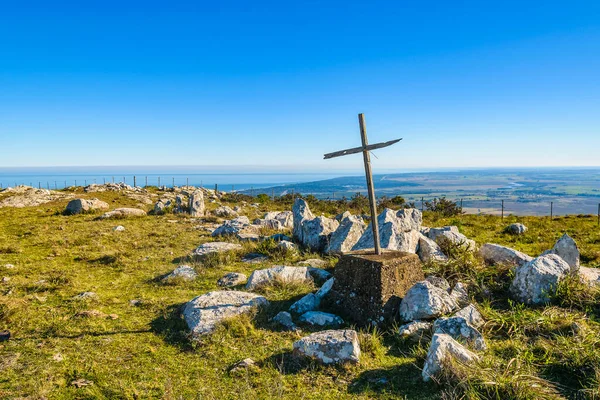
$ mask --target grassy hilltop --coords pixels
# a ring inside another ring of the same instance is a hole
[[[210,258],[206,263],[192,263],[200,277],[192,283],[161,284],[157,278],[175,269],[198,244],[214,240],[202,225],[213,222],[172,214],[112,220],[94,220],[99,214],[62,215],[68,199],[33,207],[0,209],[0,330],[10,329],[12,339],[0,343],[0,399],[139,399],[143,398],[184,399],[330,399],[353,398],[361,399],[510,398],[600,398],[600,294],[573,281],[565,281],[551,306],[533,308],[511,302],[506,294],[511,277],[510,269],[485,266],[476,256],[458,252],[447,265],[426,265],[427,272],[445,276],[452,283],[459,280],[470,284],[470,294],[487,322],[482,330],[489,346],[480,364],[473,368],[459,368],[446,384],[423,383],[420,375],[428,344],[414,345],[398,339],[393,330],[361,330],[361,364],[341,367],[324,367],[291,355],[292,343],[307,333],[283,332],[268,320],[314,288],[307,286],[273,286],[262,290],[273,306],[251,317],[233,319],[199,343],[190,341],[178,311],[181,305],[196,296],[218,288],[216,281],[227,272],[242,272],[248,275],[255,269],[278,264],[293,265],[302,259],[317,258],[317,254],[283,253],[270,243],[244,243],[244,250]],[[491,242],[508,246],[535,256],[550,248],[565,231],[577,241],[582,253],[582,266],[600,267],[600,228],[592,216],[544,217],[505,217],[465,215],[446,218],[425,211],[424,226],[457,225],[463,233],[480,244]],[[83,193],[79,187],[77,197],[96,197],[116,206],[138,206],[139,201],[119,192]],[[241,214],[253,219],[268,210],[291,210],[291,201],[272,202],[263,195],[258,209],[245,205]],[[311,204],[313,212],[331,215],[344,210],[338,205],[314,200]],[[271,256],[269,261],[259,265],[240,262],[242,255],[253,250]],[[229,366],[249,356],[258,363],[258,368],[230,374]],[[513,237],[502,232],[510,222],[523,222],[529,229],[523,236]],[[74,295],[89,291],[97,293],[98,299],[74,300]],[[242,205],[231,195],[222,204]],[[352,212],[360,212],[364,204],[354,204]],[[125,232],[112,231],[116,225],[124,225]],[[326,258],[332,268],[336,258]],[[142,300],[135,306],[130,300]],[[209,209],[217,205],[206,202]]]

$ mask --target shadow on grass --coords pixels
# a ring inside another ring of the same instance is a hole
[[[150,323],[151,331],[160,336],[161,336],[166,343],[177,347],[184,351],[193,351],[194,348],[193,343],[190,337],[188,328],[185,322],[181,316],[181,311],[184,303],[174,304],[166,308],[161,315],[156,318]]]
[[[283,375],[292,375],[301,373],[307,370],[315,371],[330,368],[338,368],[334,366],[327,367],[320,364],[313,360],[304,357],[298,356],[291,351],[277,353],[271,356],[259,363],[262,367],[269,365],[273,366],[276,369]]]
[[[383,392],[396,394],[403,398],[435,398],[439,396],[439,390],[434,384],[426,384],[422,381],[421,370],[412,363],[407,362],[387,369],[378,369],[365,371],[358,376],[348,387],[348,392],[352,394],[358,394],[375,395]]]

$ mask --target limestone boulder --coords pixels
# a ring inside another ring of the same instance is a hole
[[[100,216],[99,219],[119,218],[134,217],[144,216],[147,215],[146,211],[140,209],[132,208],[117,208],[117,209],[105,213]]]
[[[405,296],[400,303],[400,316],[402,320],[406,321],[425,320],[437,318],[445,314],[448,314],[457,309],[458,307],[455,301],[450,295],[448,291],[435,286],[427,281],[422,281],[417,283],[409,289]]]
[[[294,225],[293,224],[294,219],[293,212],[289,211],[285,211],[281,212],[270,212],[266,213],[263,217],[264,220],[272,220],[278,222],[281,229],[292,229]]]
[[[434,240],[438,245],[443,246],[450,244],[463,248],[466,250],[473,251],[477,248],[475,242],[459,232],[458,227],[454,226],[447,226],[439,228],[430,228],[427,235],[430,239]]]
[[[600,268],[596,268],[580,267],[579,271],[579,275],[583,281],[591,286],[600,286]]]
[[[195,280],[198,274],[193,268],[187,265],[183,265],[178,267],[170,273],[162,278],[162,282],[170,282],[178,280],[185,281],[191,281]]]
[[[208,334],[214,331],[217,326],[226,319],[234,317],[242,314],[251,312],[258,307],[268,306],[269,302],[264,297],[251,293],[236,291],[213,291],[197,297],[186,303],[183,309],[183,317],[193,336],[199,336]]]
[[[454,316],[447,318],[443,317],[436,320],[433,325],[434,333],[440,333],[447,334],[460,342],[466,342],[471,347],[476,350],[481,351],[485,350],[487,347],[483,335],[474,327],[469,324],[466,319],[460,316]]]
[[[231,287],[243,284],[247,282],[247,277],[245,274],[232,272],[225,275],[218,280],[217,285],[223,287]]]
[[[239,216],[239,214],[228,206],[221,206],[219,207],[213,211],[213,215],[223,218],[235,218]]]
[[[293,237],[300,242],[303,242],[303,229],[302,227],[304,222],[314,219],[315,217],[312,213],[307,202],[303,199],[299,198],[295,200],[292,210],[293,216]]]
[[[556,290],[557,284],[570,273],[571,269],[569,265],[560,256],[553,254],[548,254],[537,258],[516,268],[515,275],[510,287],[510,291],[513,298],[526,304],[536,305],[549,303]]]
[[[202,190],[194,190],[189,196],[188,200],[188,204],[189,212],[192,217],[199,217],[204,216],[205,212],[204,194]]]
[[[331,290],[335,282],[335,278],[329,278],[331,279],[327,280],[315,294],[318,298],[323,299]]]
[[[443,252],[440,247],[436,242],[419,232],[419,244],[417,253],[421,261],[425,263],[432,262],[447,262],[448,258]]]
[[[309,311],[317,310],[320,305],[321,299],[314,294],[313,293],[309,293],[291,305],[290,312],[297,314],[303,314]]]
[[[203,257],[213,253],[217,253],[229,251],[234,251],[241,250],[242,246],[236,243],[220,242],[209,242],[200,245],[193,251],[192,255],[196,257]]]
[[[344,218],[337,229],[332,234],[328,245],[326,248],[325,252],[331,254],[342,254],[351,251],[353,247],[359,240],[362,236],[367,228],[367,225],[360,219],[354,216],[350,215]]]
[[[109,204],[96,198],[93,199],[75,199],[70,201],[67,205],[65,210],[65,214],[72,215],[90,212],[103,209],[109,209]]]
[[[451,361],[454,360],[464,364],[470,364],[479,360],[479,356],[472,352],[448,335],[441,333],[437,333],[433,335],[422,373],[422,377],[425,382],[429,381],[439,375],[443,369],[451,367],[452,363]]]
[[[274,322],[282,326],[285,330],[294,331],[298,330],[298,328],[294,322],[290,313],[283,311],[279,313],[273,318],[273,322]]]
[[[336,220],[321,216],[320,216],[310,220],[303,221],[302,226],[302,244],[310,250],[320,252],[324,251],[330,241],[330,237],[334,231],[335,232],[339,225],[339,224]]]
[[[210,235],[214,237],[221,236],[233,235],[245,233],[258,233],[257,229],[251,226],[249,219],[245,216],[241,216],[234,219],[226,221],[220,226],[215,229]]]
[[[524,234],[527,230],[526,226],[520,223],[515,223],[508,225],[505,229],[506,232],[513,235],[520,235]]]
[[[341,326],[344,322],[342,318],[333,314],[328,313],[319,311],[308,311],[301,315],[298,320],[299,322],[313,326],[323,327],[327,326],[332,327],[337,327]]]
[[[469,304],[469,305],[463,308],[456,312],[453,316],[457,317],[461,317],[465,319],[467,323],[476,328],[479,328],[484,325],[485,322],[481,314],[473,304]]]
[[[402,218],[398,217],[397,213],[390,209],[385,209],[378,217],[380,244],[383,249],[402,251],[415,254],[417,250],[419,242],[419,230],[404,230],[414,225],[413,214],[402,213]],[[364,250],[373,248],[373,234],[372,229],[367,229],[357,243],[353,246],[352,250]]]
[[[261,286],[275,283],[276,281],[282,283],[312,283],[313,281],[307,267],[276,266],[271,268],[256,270],[251,274],[246,285],[246,290],[255,290]]]
[[[281,240],[277,245],[277,247],[286,251],[291,252],[295,252],[298,250],[298,246],[294,243],[286,240]]]
[[[399,327],[398,331],[398,335],[402,338],[414,342],[419,342],[425,339],[430,339],[433,326],[433,323],[429,321],[412,321]]]
[[[502,265],[519,266],[529,262],[534,259],[526,254],[525,254],[514,249],[496,244],[486,243],[479,249],[479,253],[486,263],[493,265]]]
[[[565,233],[555,244],[553,248],[542,254],[555,254],[561,257],[571,268],[571,272],[575,273],[579,270],[580,266],[580,252],[576,243],[575,240]]]
[[[320,332],[314,333],[297,341],[293,345],[294,353],[314,359],[324,364],[358,363],[360,358],[360,347],[357,333],[353,330],[327,330]]]
[[[460,282],[457,282],[450,292],[450,296],[455,300],[456,304],[460,307],[464,307],[468,305],[470,301],[467,288],[467,285]]]

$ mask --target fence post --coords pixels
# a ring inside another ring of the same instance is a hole
[[[73,181],[75,182],[74,185],[76,188],[77,186],[77,180]]]
[[[274,189],[272,189],[272,199],[274,202]]]
[[[149,186],[148,185],[148,178],[149,177],[145,176],[145,187]]]
[[[504,215],[504,200],[502,200],[501,203],[502,205],[501,218],[503,221]]]
[[[215,194],[218,194],[218,184],[215,184]]]
[[[175,186],[174,177],[172,177],[172,186],[174,189]]]
[[[550,215],[552,221],[553,219],[553,202],[551,202],[551,206]]]
[[[55,181],[55,190],[57,190],[57,181]]]
[[[598,205],[598,215],[597,213],[598,217],[598,226],[600,226],[600,202]]]
[[[158,178],[158,186],[160,189],[160,175]]]
[[[422,197],[421,202],[422,203],[421,206],[421,211],[423,214],[424,210],[424,197]]]
[[[461,197],[460,202],[460,210],[462,213],[463,209],[463,200]]]
[[[189,177],[186,177],[186,186],[189,186]]]
[[[133,185],[135,189],[136,185],[136,177],[134,174],[133,179],[134,185]]]
[[[38,189],[41,189],[41,182],[38,182]],[[1,185],[0,187],[1,189]]]

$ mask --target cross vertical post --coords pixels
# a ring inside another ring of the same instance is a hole
[[[363,157],[365,169],[370,206],[373,237],[375,254],[378,255],[382,254],[380,245],[378,223],[377,219],[376,200],[375,196],[369,150],[367,150],[368,142],[364,114],[360,113],[358,116],[363,149]]]

